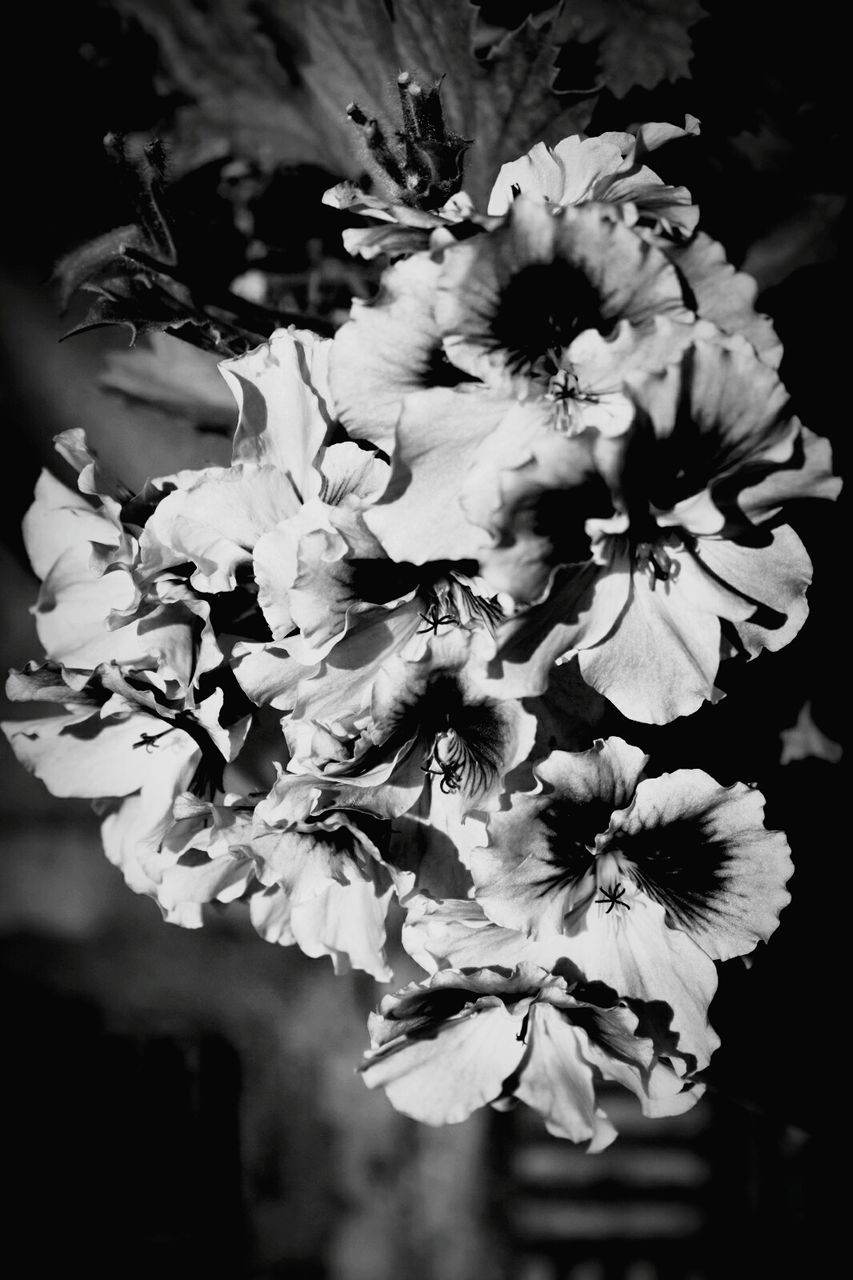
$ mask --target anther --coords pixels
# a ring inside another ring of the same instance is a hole
[[[420,611],[418,615],[427,625],[419,629],[416,634],[423,634],[429,632],[438,636],[438,627],[460,625],[458,618],[451,614],[441,614],[438,605],[432,604],[426,613]]]
[[[646,542],[637,543],[635,555],[638,568],[650,572],[654,581],[672,581],[676,579],[680,570],[678,561],[671,557],[665,548],[656,543]]]
[[[600,885],[602,897],[594,900],[596,904],[608,904],[604,914],[610,914],[614,907],[621,906],[630,911],[630,904],[622,900],[626,892],[624,886],[619,882],[614,888],[610,889]]]
[[[145,750],[146,754],[150,754],[155,748],[158,740],[172,732],[172,729],[167,729],[162,732],[154,735],[143,732],[138,740],[132,744],[134,750],[142,746]]]

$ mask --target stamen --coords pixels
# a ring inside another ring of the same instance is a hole
[[[650,572],[653,586],[655,581],[675,581],[680,571],[680,565],[660,543],[646,542],[641,542],[636,545],[635,558],[638,569]]]
[[[459,619],[453,614],[442,614],[438,603],[432,603],[426,613],[420,611],[418,615],[427,625],[419,629],[416,634],[432,633],[437,636],[440,626],[453,626],[460,625]]]
[[[441,734],[436,738],[433,748],[426,758],[428,762],[427,766],[421,765],[421,771],[431,776],[440,777],[439,789],[444,794],[449,794],[457,792],[461,786],[464,769],[464,760],[454,760],[450,758],[443,758],[440,752],[440,747],[450,741],[450,734]],[[438,766],[435,770],[428,766],[432,761]]]
[[[610,888],[603,886],[599,886],[602,897],[594,900],[596,904],[608,904],[604,914],[610,914],[614,907],[619,906],[623,907],[627,910],[631,909],[630,904],[622,900],[624,898],[626,891],[623,884],[619,882],[614,887]]]
[[[171,727],[157,734],[150,734],[143,732],[138,740],[132,744],[134,750],[143,746],[147,754],[150,754],[155,748],[158,740],[174,731]]]

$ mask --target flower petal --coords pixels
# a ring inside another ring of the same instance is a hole
[[[238,465],[229,469],[212,468],[196,473],[187,485],[167,494],[149,519],[140,543],[144,572],[189,561],[197,567],[189,579],[196,590],[210,593],[230,591],[236,586],[239,566],[250,564],[252,550],[263,534],[274,528],[282,520],[298,512],[302,501],[285,471],[269,466]]]
[[[647,759],[642,751],[615,737],[598,741],[590,751],[575,753],[556,751],[533,769],[542,789],[513,796],[508,808],[491,814],[488,825],[488,847],[472,851],[470,863],[478,901],[492,921],[536,937],[564,933],[564,917],[572,907],[576,885],[591,868],[596,836],[607,828],[612,811],[628,804]]]
[[[65,715],[37,719],[4,722],[3,729],[18,759],[38,777],[54,795],[93,798],[127,795],[140,789],[146,781],[163,773],[181,772],[189,758],[197,762],[200,752],[190,736],[148,715],[135,714],[102,719],[88,708]]]
[[[556,210],[522,196],[514,201],[505,225],[490,234],[475,237],[445,252],[435,309],[447,356],[457,367],[501,391],[529,395],[542,361],[556,347],[566,347],[584,328],[609,329],[623,318],[636,325],[648,323],[657,313],[688,317],[681,282],[663,254],[628,228],[602,204],[590,204]]]
[[[365,521],[392,559],[420,564],[436,560],[476,560],[480,547],[488,541],[487,535],[467,518],[460,503],[468,472],[476,460],[478,448],[506,418],[517,416],[522,424],[528,418],[524,407],[501,398],[444,389],[436,389],[407,396],[397,427],[392,472],[388,487],[378,502],[364,513]]]
[[[682,931],[666,926],[664,907],[641,893],[629,893],[614,911],[603,902],[591,905],[566,941],[572,959],[590,979],[602,981],[621,996],[657,1006],[667,1033],[676,1037],[675,1053],[688,1056],[691,1069],[704,1069],[720,1041],[709,1024],[708,1010],[718,984],[715,966],[704,950]]]
[[[440,340],[431,309],[439,267],[427,253],[419,253],[388,268],[383,274],[379,296],[371,304],[354,300],[350,319],[335,335],[330,363],[330,378],[339,415],[351,438],[368,440],[390,454],[402,402],[405,395],[440,383]]]
[[[592,650],[613,632],[630,599],[631,585],[630,563],[627,550],[613,540],[610,563],[606,566],[591,562],[558,570],[554,576],[548,596],[542,603],[520,612],[500,627],[496,636],[497,654],[492,671],[496,697],[529,696],[544,693],[548,686],[555,662],[572,652]]]
[[[764,649],[776,651],[788,644],[800,630],[809,613],[806,593],[812,578],[811,562],[801,540],[790,526],[784,525],[771,530],[769,544],[765,546],[747,546],[723,539],[699,539],[696,558],[720,580],[757,604],[750,619],[735,622],[739,639],[752,656]]]
[[[94,508],[81,494],[70,489],[53,476],[49,471],[43,469],[36,484],[33,503],[24,516],[22,529],[25,547],[34,571],[40,579],[46,578],[53,565],[72,545],[81,544],[91,553],[90,543],[115,544],[119,538],[114,523]]]
[[[499,1097],[505,1080],[513,1074],[526,1048],[518,1038],[520,1019],[513,1016],[502,1002],[492,997],[475,1002],[462,1014],[439,1025],[436,1034],[422,1038],[409,1038],[386,1045],[368,1055],[361,1068],[365,1084],[370,1088],[383,1087],[397,1110],[430,1125],[460,1123],[475,1111]]]
[[[758,290],[755,280],[745,273],[739,271],[729,262],[724,247],[700,231],[687,244],[667,247],[667,255],[684,277],[695,298],[700,317],[710,320],[726,333],[743,335],[752,345],[767,365],[777,369],[782,357],[782,345],[768,316],[756,312],[754,305]]]
[[[635,877],[647,894],[664,907],[670,930],[682,930],[713,959],[721,960],[748,953],[777,928],[779,913],[791,898],[784,886],[792,871],[789,847],[783,833],[770,831],[763,826],[764,799],[761,793],[740,782],[726,789],[701,770],[688,769],[640,782],[632,806],[614,817],[605,842],[616,846],[636,867]]]
[[[219,369],[235,396],[240,412],[234,444],[233,462],[269,466],[288,476],[303,501],[317,494],[320,482],[315,460],[333,421],[327,372],[332,342],[308,331],[292,329],[276,331],[269,340],[239,358],[221,362]]]
[[[715,700],[715,679],[720,663],[720,615],[740,621],[749,616],[753,607],[703,572],[689,552],[676,556],[680,568],[676,578],[662,583],[646,571],[633,572],[631,598],[613,630],[603,641],[578,653],[579,668],[584,679],[629,718],[646,723],[666,724],[676,717],[692,713],[706,700]]]
[[[521,1070],[514,1095],[542,1115],[549,1132],[574,1142],[589,1142],[588,1152],[601,1151],[616,1138],[616,1131],[596,1104],[593,1072],[582,1051],[586,1044],[586,1037],[581,1029],[574,1027],[554,1006],[538,1003],[531,1007],[528,1034],[530,1053]]]

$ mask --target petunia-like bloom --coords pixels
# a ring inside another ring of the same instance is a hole
[[[645,124],[634,132],[611,132],[585,138],[575,135],[566,138],[552,148],[540,141],[523,157],[503,165],[490,195],[487,211],[491,215],[505,214],[518,195],[541,199],[559,207],[593,201],[631,202],[636,208],[638,216],[652,218],[662,223],[666,229],[688,235],[695,229],[699,212],[686,188],[669,186],[645,163],[650,154],[668,142],[699,134],[699,121],[688,115],[684,128],[664,123]]]
[[[103,469],[78,428],[61,433],[55,440],[56,449],[80,473],[76,493],[45,470],[37,482],[34,501],[23,519],[23,537],[34,571],[43,582],[34,609],[37,632],[48,659],[75,671],[90,672],[103,663],[118,664],[123,670],[140,670],[170,698],[188,697],[193,682],[224,660],[209,621],[209,605],[189,589],[183,576],[165,572],[139,577],[139,542],[145,517],[161,495],[155,489],[136,496]]]
[[[345,703],[335,715],[335,685],[325,667],[304,684],[304,691],[284,727],[291,756],[287,774],[273,787],[264,809],[279,817],[278,797],[288,802],[293,775],[302,776],[322,788],[322,803],[352,806],[393,818],[414,807],[426,786],[436,786],[442,794],[457,796],[463,811],[488,808],[498,800],[506,775],[527,758],[535,738],[536,720],[517,700],[497,700],[482,691],[486,662],[478,656],[482,641],[487,654],[492,652],[486,632],[457,625],[429,637],[418,659],[394,654],[365,690],[366,698],[345,716]],[[328,719],[319,717],[327,704]]]
[[[510,444],[494,464],[501,474],[493,488],[503,499],[483,506],[498,550],[486,553],[481,571],[488,577],[496,569],[495,585],[529,600],[550,583],[546,597],[505,624],[500,637],[504,693],[529,694],[543,690],[553,663],[576,654],[582,677],[631,719],[663,724],[716,698],[715,681],[721,656],[781,649],[796,635],[807,615],[806,591],[811,579],[811,562],[797,534],[781,520],[790,503],[803,497],[835,497],[840,483],[832,477],[829,444],[806,430],[791,411],[789,397],[775,372],[758,357],[744,338],[728,338],[707,329],[658,374],[626,375],[638,412],[635,424],[595,460],[610,497],[584,525],[591,544],[589,558],[572,557],[570,518],[561,522],[550,512],[579,508],[580,522],[588,512],[579,498],[572,441],[543,436],[514,450]],[[581,340],[590,360],[608,344],[589,333]],[[659,336],[665,341],[669,326],[658,321]]]
[[[220,722],[225,698],[220,688],[198,702],[192,711],[167,704],[157,686],[145,684],[138,673],[127,679],[117,664],[102,664],[84,680],[63,672],[53,663],[12,673],[6,690],[11,699],[43,701],[57,706],[57,715],[3,722],[2,728],[19,760],[56,795],[91,799],[102,819],[102,839],[107,858],[120,868],[131,889],[158,899],[163,872],[169,861],[161,857],[162,846],[174,824],[173,807],[178,796],[187,791],[208,798],[220,788],[225,767],[238,753],[249,727],[246,716],[224,728]],[[193,924],[193,909],[179,903],[166,917],[180,924]]]
[[[384,274],[378,299],[370,304],[354,304],[351,319],[334,337],[329,376],[340,416],[349,433],[393,453],[395,427],[406,396],[422,389],[453,387],[481,388],[512,399],[545,401],[557,426],[572,412],[582,417],[588,404],[583,369],[563,358],[574,337],[588,329],[610,331],[622,320],[642,330],[658,314],[689,322],[695,317],[681,277],[659,247],[634,232],[619,215],[616,206],[599,203],[556,209],[520,196],[500,226],[431,255],[422,253],[394,265]]]
[[[469,860],[477,901],[492,922],[536,940],[567,939],[567,952],[590,980],[600,980],[626,998],[665,1002],[672,1011],[671,1030],[679,1036],[678,1048],[701,1059],[707,1045],[707,1008],[716,986],[714,962],[748,954],[771,935],[790,896],[784,887],[792,869],[785,835],[763,827],[763,795],[740,782],[725,788],[700,769],[684,769],[657,777],[641,778],[648,757],[619,738],[610,738],[581,753],[554,752],[535,767],[537,790],[514,795],[508,807],[489,816],[487,846],[473,852]]]
[[[299,513],[306,502],[341,484],[340,475],[324,480],[321,470],[334,429],[325,375],[329,342],[299,331],[278,330],[270,340],[239,359],[224,362],[219,366],[236,398],[239,414],[230,467],[209,467],[168,478],[169,489],[147,521],[141,541],[142,571],[150,572],[181,564],[191,565],[190,584],[200,593],[221,594],[233,591],[252,572],[253,554],[265,536]],[[272,628],[286,621],[279,617],[283,603],[273,595],[269,623]]]
[[[402,901],[407,911],[401,935],[404,948],[428,974],[449,968],[456,970],[497,966],[512,969],[521,964],[534,964],[555,973],[568,966],[577,967],[575,940],[567,934],[529,935],[516,928],[497,924],[487,916],[481,904],[462,892],[454,897],[435,892],[435,886],[416,884],[416,890]],[[692,1076],[706,1067],[721,1041],[708,1020],[708,1008],[716,988],[716,971],[711,965],[701,974],[691,971],[692,981],[676,988],[677,976],[670,981],[669,991],[678,990],[678,1007],[684,1014],[675,1030],[673,1006],[666,1000],[626,1001],[630,1008],[642,1011],[643,1034],[654,1040],[656,1055],[681,1077]],[[610,984],[595,976],[599,992],[606,987],[616,1001],[617,994]],[[465,847],[466,863],[470,865],[473,846],[470,840]],[[479,846],[486,844],[485,832]]]
[[[392,978],[384,951],[386,914],[392,891],[392,873],[383,861],[376,840],[384,839],[382,825],[366,816],[327,810],[314,818],[307,815],[314,795],[304,787],[292,798],[290,821],[271,826],[263,820],[264,805],[238,795],[226,795],[214,803],[186,794],[177,798],[174,811],[175,821],[161,851],[161,870],[157,898],[168,919],[179,913],[179,922],[200,926],[205,903],[244,901],[255,929],[265,940],[282,945],[297,945],[308,956],[330,955],[337,973],[356,966],[381,982]]]
[[[602,1150],[617,1134],[596,1100],[596,1084],[604,1079],[625,1086],[638,1097],[647,1116],[680,1114],[701,1097],[701,1087],[688,1088],[667,1066],[656,1061],[653,1042],[638,1034],[638,1017],[620,1002],[602,1000],[570,965],[563,965],[559,976],[535,965],[523,964],[512,970],[497,967],[441,971],[423,983],[386,997],[368,1022],[372,1046],[361,1068],[367,1087],[384,1087],[394,1107],[432,1126],[462,1122],[478,1108],[491,1104],[502,1108],[519,1099],[541,1114],[552,1134],[586,1144],[589,1151]]]

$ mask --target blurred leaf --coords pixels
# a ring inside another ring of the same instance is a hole
[[[128,351],[109,352],[99,382],[104,389],[121,396],[129,402],[148,405],[207,429],[219,428],[228,433],[233,432],[235,417],[234,398],[218,370],[219,358],[213,353],[202,351],[177,337],[154,331],[146,342]]]
[[[164,174],[160,141],[146,143],[141,139],[108,136],[106,145],[131,191],[139,221],[100,236],[68,254],[56,264],[55,273],[63,313],[78,290],[95,297],[84,317],[65,337],[103,326],[123,325],[131,330],[131,345],[139,334],[180,329],[182,337],[203,349],[223,355],[238,355],[267,338],[275,328],[295,322],[328,334],[335,326],[324,318],[269,309],[201,277],[188,278],[171,231],[161,191]]]
[[[562,37],[584,43],[600,41],[598,56],[602,87],[606,87],[618,99],[636,87],[651,90],[664,81],[674,81],[689,76],[693,47],[688,33],[691,27],[708,15],[698,0],[567,0],[559,29]]]
[[[761,290],[778,285],[795,271],[803,267],[831,261],[840,251],[840,224],[847,207],[846,197],[836,193],[806,193],[790,215],[773,227],[763,236],[752,243],[743,262],[743,270],[753,276]]]
[[[161,52],[165,89],[186,99],[173,117],[172,162],[181,173],[229,153],[252,157],[266,167],[318,162],[342,176],[356,176],[364,164],[344,110],[351,100],[389,122],[398,119],[396,80],[401,69],[426,82],[442,78],[442,100],[449,128],[475,143],[466,163],[465,188],[483,199],[501,163],[522,153],[540,139],[554,141],[587,125],[595,96],[553,92],[557,46],[553,34],[563,6],[556,5],[484,49],[475,6],[466,0],[331,0],[220,0],[199,7],[180,0],[114,0],[119,10],[134,18],[153,36]]]

